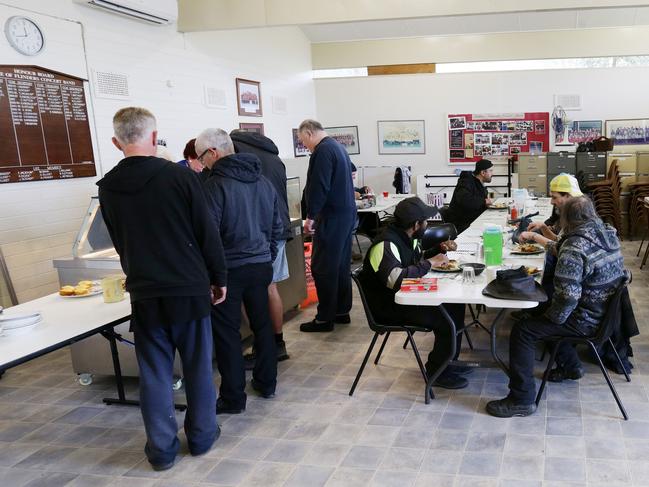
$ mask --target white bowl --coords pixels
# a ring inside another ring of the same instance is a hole
[[[0,324],[4,329],[5,331],[13,329],[21,328],[27,326],[33,325],[42,320],[41,313],[36,312],[36,313],[25,314],[12,316],[5,313],[0,316]]]

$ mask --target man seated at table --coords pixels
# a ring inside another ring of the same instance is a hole
[[[411,197],[403,200],[397,205],[394,214],[395,220],[374,241],[367,253],[360,276],[360,280],[367,296],[369,306],[379,322],[390,323],[417,324],[428,328],[435,333],[434,349],[430,352],[426,365],[427,374],[432,375],[446,360],[448,351],[452,346],[452,339],[456,341],[458,351],[461,344],[461,334],[456,338],[452,333],[440,310],[433,306],[411,306],[395,304],[394,297],[404,278],[415,278],[425,276],[432,267],[448,262],[448,257],[442,253],[423,260],[419,242],[427,227],[427,220],[437,214],[437,208],[428,206],[417,197]],[[435,381],[435,386],[451,389],[460,389],[469,385],[464,375],[473,371],[469,367],[449,365]],[[446,309],[453,320],[458,331],[464,326],[464,304],[444,304]]]
[[[532,222],[527,226],[527,231],[521,233],[520,239],[537,243],[545,246],[551,241],[555,241],[559,240],[560,229],[558,224],[559,220],[559,213],[562,206],[571,198],[583,196],[577,180],[574,176],[562,173],[554,177],[550,183],[550,187],[551,203],[553,207],[552,215],[544,222]]]
[[[453,194],[451,202],[444,218],[448,222],[452,223],[456,226],[458,233],[463,232],[479,216],[484,212],[488,205],[492,203],[488,197],[488,193],[484,184],[492,181],[493,167],[493,163],[485,158],[476,162],[474,172],[466,171],[461,172]]]
[[[526,416],[535,412],[535,383],[533,374],[536,343],[550,336],[592,336],[605,315],[608,301],[622,283],[625,277],[619,239],[614,228],[602,222],[597,215],[591,201],[586,196],[569,199],[562,207],[559,225],[564,235],[557,244],[558,258],[554,279],[554,292],[549,307],[542,316],[518,321],[513,327],[510,338],[510,394],[503,399],[489,402],[486,407],[487,413],[499,417]],[[558,351],[556,359],[557,367],[550,372],[550,380],[557,382],[567,379],[577,380],[583,376],[584,371],[573,345],[564,342]]]

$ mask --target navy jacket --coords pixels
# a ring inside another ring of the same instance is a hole
[[[348,154],[343,146],[330,137],[326,137],[318,143],[310,157],[305,190],[306,213],[309,219],[316,220],[333,216],[340,217],[354,221],[356,217],[356,209],[353,183],[351,173],[351,161]]]
[[[271,183],[277,192],[279,209],[284,228],[282,239],[287,240],[291,237],[289,212],[287,194],[287,179],[285,166],[279,155],[279,150],[273,141],[269,138],[263,135],[257,133],[240,130],[233,130],[230,135],[237,153],[250,153],[255,155],[261,160],[261,172]]]
[[[283,225],[280,215],[277,193],[268,179],[261,174],[261,163],[258,157],[252,154],[241,153],[227,156],[217,161],[204,185],[207,199],[222,240],[228,269],[239,267],[247,264],[272,262],[277,254],[277,241],[283,238]]]
[[[193,172],[179,165],[157,157],[136,156],[126,158],[97,182],[102,214],[126,276],[126,288],[131,294],[131,301],[161,297],[200,296],[209,294],[209,283],[225,287],[227,273],[221,240],[213,224],[200,183]]]

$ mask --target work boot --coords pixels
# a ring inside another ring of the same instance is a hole
[[[487,413],[495,417],[506,418],[517,416],[522,417],[531,415],[536,411],[537,407],[535,403],[527,404],[521,404],[516,402],[508,396],[508,397],[498,400],[491,401],[487,403],[486,408]]]
[[[286,360],[290,358],[287,352],[286,345],[284,341],[278,342],[276,340],[277,360],[278,362]],[[245,370],[253,370],[255,366],[256,360],[256,352],[253,346],[253,350],[249,353],[244,355],[244,366]]]
[[[560,366],[558,366],[550,370],[548,377],[548,381],[557,383],[562,382],[565,380],[577,380],[583,377],[585,373],[584,369],[582,367],[578,367],[573,369],[567,370]]]
[[[433,382],[433,386],[452,390],[457,389],[462,389],[467,387],[468,383],[467,379],[456,374],[448,371],[449,370],[444,370],[437,379]]]
[[[245,404],[242,406],[237,406],[225,400],[221,397],[218,397],[216,404],[216,414],[239,414],[245,411]]]
[[[345,313],[347,314],[336,315],[334,319],[334,323],[337,324],[347,324],[351,323],[351,319],[349,313]]]

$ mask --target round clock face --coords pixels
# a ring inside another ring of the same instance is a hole
[[[7,39],[14,49],[25,55],[35,55],[43,49],[44,45],[44,37],[40,29],[35,22],[27,18],[19,16],[13,16],[6,21],[5,28],[5,34]]]

